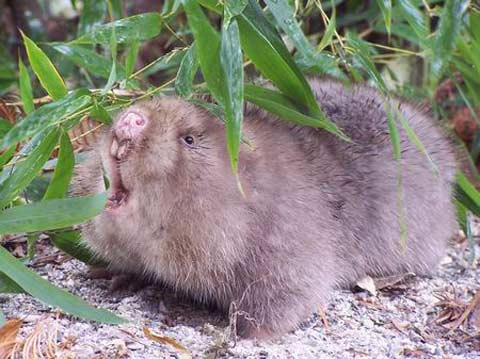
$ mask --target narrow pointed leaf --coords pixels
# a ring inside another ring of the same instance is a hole
[[[73,197],[58,199],[46,200],[29,204],[13,207],[0,212],[0,235],[9,234],[50,230],[64,228],[81,223],[99,214],[104,209],[106,202],[106,193],[97,195],[93,195],[82,197]]]
[[[152,12],[133,16],[114,21],[106,24],[95,27],[92,31],[75,40],[74,43],[90,43],[109,44],[111,39],[113,29],[115,28],[117,43],[130,43],[134,41],[142,41],[154,38],[160,34],[163,22],[162,16],[160,13]]]
[[[180,96],[185,98],[190,96],[193,90],[193,82],[199,66],[197,52],[194,42],[187,51],[180,64],[175,83],[175,87],[176,93]]]
[[[221,43],[219,33],[214,29],[198,4],[196,0],[183,0],[183,6],[185,11],[192,31],[194,35],[197,52],[202,73],[207,83],[209,89],[215,98],[220,104],[224,105],[224,90],[223,75],[220,63],[220,45]]]
[[[255,0],[249,0],[249,3],[243,12],[238,18],[238,22],[240,30],[242,48],[246,54],[265,77],[269,79],[284,93],[306,108],[312,115],[319,116],[323,116],[313,93],[307,81],[293,60],[281,38],[273,26],[268,20]]]
[[[426,17],[424,12],[419,9],[422,4],[422,0],[398,0],[398,3],[403,15],[403,16],[410,26],[413,29],[419,40],[425,46],[427,42],[427,37],[429,33],[429,26],[428,28]]]
[[[117,59],[117,43],[115,27],[112,28],[110,43],[110,51],[112,59],[110,73],[108,78],[107,83],[102,91],[102,94],[105,95],[111,89],[117,78],[116,74],[117,70],[116,66],[117,62],[116,57]]]
[[[306,115],[295,109],[295,105],[289,98],[279,92],[260,87],[253,85],[245,85],[244,95],[246,100],[253,103],[262,108],[278,116],[282,119],[301,125],[325,129],[330,132],[335,134],[345,140],[350,142],[350,139],[332,122],[326,119],[320,119]]]
[[[23,62],[19,56],[19,85],[21,97],[25,113],[28,114],[32,112],[35,109],[33,100],[33,96],[30,77],[28,71]]]
[[[248,3],[248,0],[238,0],[234,1],[227,1],[225,2],[224,15],[223,21],[228,25],[230,22],[232,18],[241,14],[245,8]]]
[[[62,78],[55,67],[45,53],[30,39],[22,32],[23,41],[29,60],[31,66],[42,86],[53,99],[58,100],[67,94],[67,89]]]
[[[82,67],[92,74],[106,79],[109,77],[111,69],[112,62],[95,52],[90,48],[70,43],[52,43],[50,46],[80,67]],[[121,65],[117,63],[117,78],[122,80],[125,76],[124,74],[126,70]]]
[[[140,47],[140,44],[138,40],[134,40],[129,46],[127,52],[125,63],[125,78],[129,78],[130,76],[133,72],[134,71],[137,58]]]
[[[242,133],[243,111],[243,59],[240,42],[238,26],[236,20],[232,20],[229,24],[224,23],[222,30],[222,36],[220,56],[221,67],[224,73],[224,78],[226,83],[225,102],[227,147],[233,171],[236,175],[238,167],[238,159],[239,147]]]
[[[377,0],[377,3],[382,13],[383,18],[386,30],[389,37],[390,37],[391,33],[391,27],[392,7],[392,0]]]
[[[42,200],[63,198],[67,192],[70,181],[72,177],[75,161],[73,149],[70,139],[67,133],[63,131],[60,137],[60,148],[56,166],[54,172],[53,177]]]
[[[90,305],[80,298],[58,288],[25,266],[8,252],[8,251],[0,245],[0,272],[2,272],[13,280],[28,293],[45,303],[54,307],[58,307],[67,313],[82,318],[99,322],[113,324],[119,324],[126,323],[124,319],[119,317],[104,309],[98,309]]]
[[[97,265],[106,266],[106,263],[100,259],[85,246],[85,242],[82,240],[81,235],[77,230],[69,230],[67,231],[62,231],[54,233],[50,233],[49,236],[54,245],[66,253],[79,260],[87,264],[92,265]]]
[[[462,20],[466,10],[470,2],[469,0],[447,0],[444,5],[439,24],[433,42],[433,56],[431,64],[431,71],[432,89],[436,86],[441,78],[451,58],[458,35],[462,26]]]
[[[475,187],[467,178],[462,172],[458,172],[456,179],[456,198],[470,211],[477,216],[480,216],[480,193]]]
[[[41,106],[30,114],[9,131],[3,140],[2,147],[6,147],[23,140],[33,135],[39,131],[47,128],[59,123],[64,119],[86,108],[92,101],[90,94],[87,90],[80,89],[71,93],[61,100]]]
[[[58,141],[59,135],[59,128],[54,128],[48,132],[48,133],[36,147],[31,152],[26,159],[14,165],[13,169],[9,167],[4,168],[1,174],[3,175],[7,175],[6,179],[0,186],[0,209],[3,208],[18,196],[37,175],[42,168],[45,162],[49,159],[50,155]]]
[[[328,25],[320,42],[317,48],[319,52],[320,51],[321,51],[331,43],[334,34],[336,29],[336,10],[334,6],[332,6],[332,13],[330,17]]]
[[[1,272],[0,273],[0,293],[25,293],[25,292],[17,283]]]
[[[78,27],[77,35],[80,36],[84,34],[88,33],[92,31],[104,21],[105,16],[107,8],[107,1],[89,0],[83,0],[83,7]]]

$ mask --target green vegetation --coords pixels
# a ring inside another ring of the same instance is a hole
[[[138,101],[160,93],[177,95],[207,108],[225,123],[227,146],[233,173],[237,174],[244,102],[252,102],[288,121],[323,129],[349,140],[321,111],[306,80],[305,75],[330,76],[346,83],[368,81],[386,97],[397,94],[415,101],[427,101],[432,104],[440,121],[445,123],[451,114],[438,99],[438,87],[450,78],[457,100],[457,107],[466,106],[477,125],[480,105],[480,8],[466,0],[381,0],[367,2],[354,0],[310,1],[269,0],[259,3],[255,0],[222,1],[214,0],[166,0],[161,11],[128,16],[126,11],[135,1],[71,1],[74,24],[64,32],[65,41],[49,41],[49,35],[32,26],[20,34],[22,56],[16,59],[8,41],[0,41],[0,94],[18,93],[21,100],[19,105],[8,96],[0,104],[0,231],[6,244],[10,235],[28,233],[29,249],[42,231],[50,236],[54,245],[85,262],[94,260],[71,227],[100,213],[106,202],[105,194],[81,198],[67,196],[74,164],[79,156],[68,133],[87,117],[107,125],[117,111]],[[27,292],[47,303],[79,317],[116,324],[123,320],[105,311],[92,308],[79,299],[54,287],[30,270],[4,248],[0,246],[0,292]],[[468,213],[480,214],[480,195],[465,175],[458,174],[458,205],[460,221],[466,233],[470,234]],[[401,157],[397,131],[402,128],[436,170],[422,144],[403,119],[387,108],[391,139],[397,162]],[[480,152],[480,131],[469,146],[473,174]],[[165,52],[147,62],[139,60],[142,54],[152,55],[154,46]],[[203,102],[196,94],[207,92],[213,96],[215,104]],[[262,88],[257,78],[270,81],[276,90]],[[0,40],[15,36],[6,29],[0,29]],[[44,7],[62,1],[40,2]]]

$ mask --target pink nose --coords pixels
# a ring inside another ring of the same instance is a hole
[[[134,140],[139,137],[141,133],[146,126],[148,121],[144,114],[131,110],[122,115],[118,121],[114,125],[114,130],[116,135],[120,140],[124,140],[128,139],[130,140]]]

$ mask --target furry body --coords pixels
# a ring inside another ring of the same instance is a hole
[[[87,243],[110,263],[114,270],[150,276],[168,284],[200,301],[214,303],[221,309],[237,311],[237,329],[243,336],[272,337],[295,328],[313,312],[326,303],[333,288],[350,285],[365,275],[380,276],[409,271],[424,275],[432,270],[442,257],[448,240],[457,227],[451,197],[455,168],[453,151],[448,141],[430,117],[408,104],[400,102],[400,109],[425,146],[440,171],[436,178],[427,160],[401,131],[403,200],[406,214],[407,236],[406,252],[402,253],[398,213],[397,168],[393,155],[382,97],[370,87],[360,86],[348,89],[332,81],[312,80],[311,84],[324,111],[353,141],[348,143],[325,131],[293,125],[255,107],[246,107],[243,133],[255,146],[254,150],[242,143],[239,166],[239,176],[246,194],[245,199],[239,192],[228,160],[223,124],[204,110],[175,98],[155,99],[127,109],[149,120],[145,130],[133,140],[132,148],[127,157],[116,163],[122,184],[128,192],[128,201],[113,211],[106,211],[85,225],[83,231]],[[77,169],[76,192],[83,194],[104,191],[101,162],[112,164],[110,147],[119,121],[105,134],[86,165]],[[185,145],[186,135],[194,138],[195,146]]]

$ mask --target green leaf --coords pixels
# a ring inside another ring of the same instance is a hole
[[[451,58],[458,35],[462,26],[462,18],[470,2],[469,0],[446,0],[443,9],[433,43],[433,56],[431,64],[431,87],[435,88],[444,72]]]
[[[31,66],[42,86],[53,99],[58,100],[67,94],[67,89],[63,80],[55,67],[45,53],[30,39],[22,32],[23,41]]]
[[[50,230],[63,228],[82,223],[91,218],[101,213],[105,206],[107,196],[104,192],[103,194],[93,195],[82,197],[74,197],[58,199],[46,200],[25,205],[17,206],[4,210],[0,212],[0,234],[7,234],[29,232]]]
[[[211,25],[209,21],[198,4],[196,0],[183,0],[183,6],[187,15],[188,21],[195,39],[196,48],[202,73],[212,94],[220,104],[224,105],[224,90],[223,75],[220,63],[220,37],[216,30]]]
[[[377,0],[377,3],[382,13],[383,18],[388,36],[390,37],[391,33],[391,26],[392,6],[392,1],[390,0]]]
[[[401,144],[400,135],[396,123],[396,117],[394,113],[394,104],[387,98],[385,105],[385,110],[387,114],[387,122],[389,130],[389,134],[393,150],[394,158],[397,164],[397,204],[398,218],[400,229],[400,242],[404,251],[406,248],[407,234],[406,213],[404,201],[404,197],[402,179],[401,152]]]
[[[81,89],[74,91],[61,100],[51,103],[42,106],[31,113],[28,116],[9,131],[3,140],[3,147],[9,146],[31,136],[39,131],[60,123],[65,118],[70,117],[86,108],[92,101],[90,94],[87,90]]]
[[[360,65],[365,69],[372,79],[376,85],[378,89],[380,89],[383,94],[387,96],[388,91],[386,86],[380,74],[376,68],[374,63],[370,55],[370,49],[367,43],[362,40],[352,33],[347,33],[347,40],[348,44],[352,47],[354,51],[353,55]]]
[[[308,83],[299,69],[293,60],[288,50],[273,26],[267,19],[259,6],[255,0],[249,0],[249,3],[243,12],[238,18],[238,22],[240,30],[242,49],[264,76],[269,79],[285,94],[293,99],[300,105],[305,107],[312,115],[322,117],[322,113],[318,106],[316,99]]]
[[[63,198],[67,192],[70,181],[72,177],[75,161],[73,149],[68,133],[62,131],[60,138],[60,148],[56,166],[54,172],[53,177],[42,200]]]
[[[332,12],[329,21],[328,25],[322,38],[317,48],[318,51],[322,51],[324,48],[330,44],[336,29],[336,9],[334,5],[332,3]]]
[[[225,3],[224,12],[224,16],[223,20],[226,25],[228,25],[232,19],[236,16],[240,15],[244,10],[247,4],[248,4],[248,0],[237,0],[235,1],[226,1]]]
[[[85,263],[91,265],[104,266],[107,264],[100,259],[92,252],[87,248],[82,240],[79,232],[75,230],[67,230],[69,231],[64,231],[52,233],[49,234],[50,239],[56,247],[75,258]]]
[[[13,126],[11,123],[6,120],[2,118],[0,118],[0,139],[4,139],[3,138],[5,135]]]
[[[95,103],[92,108],[90,112],[89,117],[97,121],[107,124],[111,124],[112,122],[112,118],[106,109],[101,105],[97,103]]]
[[[90,49],[86,47],[69,43],[70,44],[62,43],[51,43],[50,46],[54,49],[79,66],[84,68],[89,72],[97,76],[107,79],[110,74],[112,62]],[[123,79],[126,70],[120,64],[116,64],[118,70],[117,75],[117,79]]]
[[[89,43],[110,44],[112,33],[114,30],[116,34],[117,43],[131,43],[135,41],[142,42],[154,38],[160,34],[163,22],[163,18],[161,14],[154,12],[150,13],[145,13],[125,18],[96,27],[90,32],[75,40],[74,43]]]
[[[404,18],[413,29],[419,40],[423,45],[425,47],[427,43],[427,37],[429,33],[429,29],[426,18],[425,13],[419,9],[422,3],[422,0],[397,0]]]
[[[136,40],[129,44],[125,61],[125,78],[129,78],[133,72],[134,71],[137,58],[140,46],[140,44],[138,40]]]
[[[27,292],[36,298],[49,305],[60,308],[67,313],[82,318],[99,322],[113,324],[119,324],[126,323],[124,319],[119,317],[104,309],[97,309],[87,303],[80,298],[58,288],[50,283],[45,279],[26,267],[14,257],[4,248],[0,245],[0,271],[4,273],[13,280]]]
[[[102,91],[102,94],[105,95],[111,89],[117,78],[116,74],[117,70],[116,66],[117,62],[116,57],[117,59],[117,45],[116,32],[115,27],[113,27],[111,33],[110,45],[110,49],[112,60],[111,70],[108,78],[107,83]]]
[[[289,98],[279,92],[256,86],[246,84],[244,91],[245,99],[270,112],[278,116],[282,119],[301,125],[324,129],[338,136],[347,141],[351,141],[334,123],[326,119],[321,119],[305,115],[294,108],[296,107]]]
[[[225,95],[226,131],[227,147],[233,172],[237,175],[238,165],[238,157],[240,142],[242,134],[243,110],[243,58],[240,44],[240,40],[238,26],[236,20],[233,20],[229,23],[224,23],[222,29],[222,35],[220,57],[221,66],[224,73],[225,84],[226,90]]]
[[[11,159],[15,152],[17,145],[15,144],[5,150],[1,155],[0,153],[0,168],[1,168]]]
[[[458,172],[456,179],[456,192],[455,190],[456,197],[460,203],[477,216],[480,216],[480,193],[475,187],[467,178],[462,172]]]
[[[8,167],[3,169],[2,174],[3,175],[7,174],[6,180],[0,184],[0,209],[3,208],[18,196],[36,176],[48,159],[58,141],[59,133],[59,128],[54,128],[48,132],[44,138],[39,143],[31,152],[26,159],[15,164],[13,168]]]
[[[17,283],[1,272],[0,273],[0,293],[25,293],[25,292]]]
[[[198,59],[196,51],[195,43],[193,43],[188,49],[180,64],[177,74],[175,83],[175,87],[176,93],[180,96],[185,98],[190,96],[193,91],[193,82],[199,66]]]
[[[25,113],[28,114],[35,110],[33,99],[33,96],[30,78],[28,71],[25,66],[20,56],[19,59],[19,85],[21,97]]]
[[[88,33],[92,31],[101,24],[104,20],[107,8],[107,4],[105,0],[100,1],[96,0],[83,0],[83,8],[78,27],[77,35],[80,36],[84,34]]]

